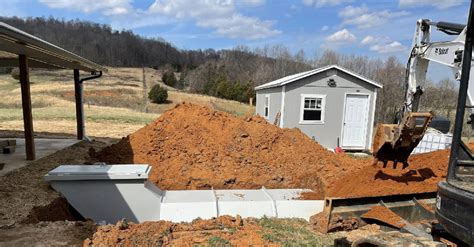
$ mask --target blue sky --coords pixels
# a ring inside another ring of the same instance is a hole
[[[344,53],[384,58],[393,55],[397,56],[402,62],[406,61],[417,19],[428,18],[433,20],[466,23],[469,2],[465,0],[389,0],[369,1],[347,0],[297,0],[291,1],[247,0],[66,0],[2,0],[0,15],[25,17],[34,16],[52,16],[57,18],[86,20],[110,25],[115,29],[130,29],[140,35],[147,37],[160,37],[183,49],[211,48],[218,49],[231,48],[237,45],[246,45],[252,47],[261,47],[267,44],[284,44],[293,52],[303,49],[308,57],[312,57],[316,52],[320,54],[327,48]],[[446,35],[436,34],[433,39],[444,40],[454,39]]]

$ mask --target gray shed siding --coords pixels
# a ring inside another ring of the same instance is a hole
[[[296,127],[309,136],[324,146],[330,148],[336,148],[338,137],[342,145],[345,98],[347,94],[369,94],[369,114],[368,125],[366,136],[366,149],[370,149],[373,125],[373,107],[375,103],[375,88],[369,84],[341,71],[337,71],[337,74],[331,77],[336,81],[337,87],[330,87],[326,84],[329,78],[328,73],[330,70],[300,80],[286,85],[285,102],[284,127],[291,128]],[[317,94],[326,95],[324,124],[300,124],[301,94]]]
[[[262,116],[264,115],[264,109],[265,95],[270,95],[270,108],[268,121],[273,123],[278,112],[282,110],[282,100],[283,106],[282,118],[280,121],[280,126],[286,128],[298,128],[307,135],[315,140],[327,148],[333,148],[337,146],[339,138],[339,144],[342,145],[346,96],[352,94],[368,96],[368,110],[367,129],[365,137],[365,147],[342,147],[346,149],[363,149],[370,150],[372,139],[377,87],[365,81],[344,72],[336,68],[330,69],[301,79],[287,84],[283,86],[257,90],[256,95],[256,113]],[[302,94],[316,94],[325,96],[324,111],[324,123],[300,123],[302,103]],[[336,87],[329,87],[327,84],[329,78],[333,78],[336,82]]]
[[[273,123],[275,119],[277,114],[281,109],[281,105],[282,91],[281,87],[277,87],[273,88],[270,88],[266,89],[258,90],[256,94],[256,113],[261,116],[263,117],[264,115],[264,109],[265,95],[269,95],[270,99],[269,104],[269,115],[267,119],[269,122]]]

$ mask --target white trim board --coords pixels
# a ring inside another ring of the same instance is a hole
[[[284,127],[285,104],[286,89],[286,85],[285,84],[282,88],[281,103],[280,117],[280,121],[279,125],[281,129],[282,128]]]
[[[264,97],[263,112],[264,118],[268,120],[269,118],[270,120],[270,104],[271,106],[270,99],[270,94],[265,94]],[[268,97],[268,114],[269,115],[265,116],[265,108],[266,108],[265,104],[267,100],[266,100]]]
[[[324,124],[325,116],[326,96],[327,95],[319,94],[301,94],[300,97],[301,98],[300,103],[300,113],[299,124],[306,125],[320,125]],[[321,120],[317,121],[313,121],[303,120],[304,106],[304,99],[306,98],[320,98],[322,99],[321,106]]]

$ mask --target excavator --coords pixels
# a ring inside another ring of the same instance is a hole
[[[399,162],[403,164],[403,169],[407,168],[409,165],[407,160],[411,153],[421,140],[434,117],[434,112],[418,112],[421,95],[423,94],[423,86],[425,83],[428,66],[431,61],[443,65],[448,66],[452,71],[456,80],[460,80],[462,73],[462,58],[464,45],[464,41],[466,37],[466,25],[446,22],[436,22],[426,19],[417,20],[417,26],[413,40],[413,44],[407,64],[405,84],[406,84],[405,102],[402,108],[396,115],[395,120],[395,124],[380,124],[377,126],[373,141],[373,146],[374,166],[379,162],[383,162],[383,167],[386,168],[389,161],[393,162],[394,170]],[[441,42],[430,42],[432,26],[449,35],[457,35],[455,39],[451,41]],[[472,102],[471,96],[474,92],[474,87],[469,89],[468,94],[468,101]]]
[[[454,75],[455,79],[459,81],[459,90],[454,127],[446,180],[439,183],[435,204],[435,216],[441,228],[455,238],[470,246],[474,246],[474,155],[466,144],[461,140],[465,114],[466,109],[471,109],[470,118],[467,122],[474,129],[474,80],[470,80],[470,74],[472,59],[472,50],[474,35],[474,3],[471,1],[467,25],[444,22],[436,22],[426,19],[418,20],[409,59],[407,64],[405,101],[397,122],[393,124],[378,124],[373,143],[374,166],[379,162],[383,162],[383,168],[387,167],[387,162],[393,162],[394,170],[398,162],[403,163],[403,170],[409,166],[407,160],[413,150],[423,137],[434,116],[434,112],[417,112],[429,63],[433,62],[450,67]],[[434,28],[449,35],[456,36],[452,41],[440,42],[430,42],[431,32]],[[413,231],[419,237],[426,233]]]

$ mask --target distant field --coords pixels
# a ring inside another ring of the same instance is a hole
[[[86,128],[87,135],[106,137],[122,137],[144,126],[178,103],[185,101],[209,106],[215,109],[239,115],[251,114],[255,112],[255,108],[238,102],[202,95],[188,93],[169,88],[169,103],[163,104],[154,104],[147,101],[142,79],[142,69],[134,68],[111,68],[102,78],[85,82],[84,88],[85,94],[84,98],[85,102]],[[74,85],[71,71],[56,71],[32,70],[30,75],[34,125],[34,131],[76,134],[74,94]],[[8,74],[0,75],[0,130],[23,130],[20,84]],[[161,75],[159,71],[147,68],[146,73],[147,90],[157,83],[163,85],[161,81]]]

